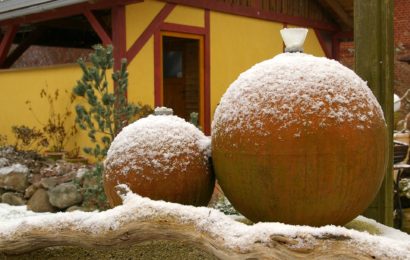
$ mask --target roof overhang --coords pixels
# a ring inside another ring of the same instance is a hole
[[[66,6],[72,5],[85,2],[89,0],[0,0],[0,21],[14,18],[32,14],[39,13]]]

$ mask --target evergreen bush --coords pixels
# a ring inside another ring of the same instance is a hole
[[[98,160],[102,160],[105,156],[112,141],[118,132],[131,121],[151,113],[152,109],[146,105],[127,103],[126,93],[128,85],[127,61],[124,58],[121,62],[121,70],[112,73],[111,77],[114,83],[114,91],[109,90],[109,79],[107,75],[114,65],[113,52],[112,46],[105,47],[101,45],[95,45],[94,52],[90,56],[90,66],[87,66],[85,59],[79,59],[78,61],[83,73],[81,80],[77,81],[77,85],[74,87],[73,92],[76,96],[84,99],[86,103],[76,105],[76,122],[81,129],[88,131],[88,136],[95,145],[91,147],[84,148],[84,152],[93,156]]]

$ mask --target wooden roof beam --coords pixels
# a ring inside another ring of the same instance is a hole
[[[42,36],[43,32],[43,28],[38,28],[31,32],[30,32],[29,36],[20,43],[17,48],[12,51],[4,60],[3,64],[1,64],[1,68],[10,68],[27,49],[37,40]]]
[[[104,28],[93,13],[92,12],[91,10],[87,9],[86,9],[83,14],[87,19],[90,24],[99,37],[105,46],[106,45],[110,45],[112,44],[112,40]]]
[[[18,28],[18,26],[14,25],[12,25],[8,27],[0,43],[0,65],[2,65],[6,59],[12,43],[15,36],[17,32]]]
[[[164,2],[184,5],[202,9],[243,16],[253,18],[284,23],[290,24],[298,26],[309,27],[329,31],[338,31],[337,25],[331,23],[323,22],[307,18],[295,16],[288,15],[280,13],[276,13],[264,10],[259,10],[261,9],[256,7],[260,5],[260,0],[254,0],[253,5],[249,7],[247,6],[240,6],[220,1],[198,0],[160,0]]]
[[[347,27],[347,29],[352,30],[353,28],[353,17],[350,16],[343,8],[337,0],[318,0],[318,3],[324,7],[324,8],[329,10],[333,14],[337,17],[337,21],[344,27]]]

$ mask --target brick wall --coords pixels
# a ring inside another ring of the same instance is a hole
[[[404,57],[410,57],[410,0],[394,0],[394,31],[395,53],[395,67],[394,92],[400,96],[403,95],[410,86],[410,64],[399,60]],[[354,44],[351,42],[342,42],[340,48],[340,62],[350,68],[354,69]],[[410,104],[406,103],[402,112],[401,113],[401,118],[410,111]]]

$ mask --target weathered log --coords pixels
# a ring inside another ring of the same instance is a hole
[[[147,241],[158,240],[167,240],[182,241],[188,245],[192,245],[221,259],[297,259],[301,258],[332,259],[336,258],[351,259],[372,259],[377,258],[400,259],[406,255],[410,255],[410,246],[403,243],[398,245],[393,243],[386,247],[386,243],[380,242],[377,237],[368,234],[364,235],[360,232],[339,227],[316,228],[310,227],[302,227],[298,228],[277,223],[261,223],[250,226],[237,222],[215,210],[207,208],[198,208],[176,204],[150,200],[130,193],[124,197],[124,204],[108,211],[96,213],[77,212],[43,215],[20,221],[6,222],[7,227],[0,227],[0,252],[12,255],[28,252],[38,249],[55,246],[75,246],[86,248],[124,247]]]

